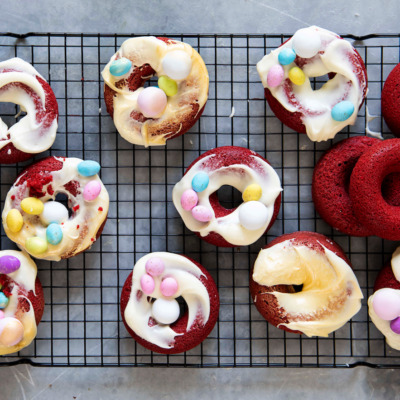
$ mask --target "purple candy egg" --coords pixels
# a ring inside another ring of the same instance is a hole
[[[397,317],[397,318],[391,321],[390,323],[390,327],[393,332],[397,334],[400,334],[400,317]]]
[[[201,222],[209,222],[213,217],[213,213],[211,209],[207,207],[200,205],[198,205],[192,209],[192,216],[197,220]]]
[[[4,274],[8,274],[14,272],[20,268],[21,263],[19,259],[17,257],[9,255],[5,255],[1,257],[0,258],[0,273]]]

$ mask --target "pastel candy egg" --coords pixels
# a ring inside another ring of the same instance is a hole
[[[68,210],[62,203],[55,201],[49,201],[44,203],[44,207],[43,211],[40,215],[41,222],[46,226],[52,223],[60,224],[68,220],[69,216]]]
[[[40,237],[35,236],[26,239],[25,244],[27,251],[33,254],[41,254],[47,251],[48,247],[47,241],[44,239]]]
[[[199,206],[194,207],[191,212],[192,212],[192,216],[197,220],[201,222],[209,222],[213,217],[213,213],[211,209],[207,207],[199,205]]]
[[[22,228],[23,224],[23,218],[19,210],[15,209],[11,209],[8,213],[6,217],[6,223],[11,232],[15,233],[19,232]]]
[[[191,70],[192,66],[192,61],[190,56],[185,52],[181,50],[175,50],[167,53],[162,61],[162,67],[165,74],[169,77],[175,80],[182,80],[186,78],[189,74]]]
[[[21,265],[21,264],[20,260],[16,257],[11,255],[5,255],[0,257],[0,274],[7,274],[12,273],[19,269]]]
[[[5,317],[5,315],[4,311],[0,310],[0,319],[6,318]]]
[[[290,81],[296,85],[300,85],[304,84],[306,78],[304,72],[298,67],[294,67],[289,70],[289,77]]]
[[[176,81],[167,76],[163,75],[164,76],[160,76],[158,80],[158,84],[159,88],[163,90],[167,96],[171,97],[177,94],[178,90],[178,86]]]
[[[4,309],[8,305],[9,301],[8,297],[2,292],[0,292],[0,309]]]
[[[268,72],[267,77],[267,83],[269,87],[273,88],[278,86],[282,81],[284,77],[284,70],[281,65],[277,64],[271,67]]]
[[[22,210],[28,214],[33,215],[39,215],[43,212],[44,206],[43,202],[40,199],[32,197],[29,197],[22,200],[21,205]]]
[[[52,223],[47,227],[46,232],[46,236],[47,242],[53,245],[57,245],[58,244],[62,241],[63,237],[63,233],[60,225],[56,223]]]
[[[143,274],[140,280],[140,282],[142,290],[144,293],[149,295],[149,294],[153,293],[155,287],[155,283],[153,277],[147,274]]]
[[[161,293],[166,297],[174,296],[178,289],[178,283],[175,278],[171,277],[166,277],[166,278],[162,280],[160,287]]]
[[[250,201],[241,204],[239,208],[239,220],[241,225],[245,228],[252,231],[257,230],[265,226],[268,221],[269,213],[267,207],[262,203],[258,201]]]
[[[96,180],[92,180],[86,184],[84,188],[83,193],[84,200],[88,202],[93,201],[98,197],[101,191],[101,186],[100,182]]]
[[[10,347],[15,345],[19,343],[23,339],[24,333],[24,327],[22,323],[17,319],[13,317],[7,317],[0,320],[0,342],[3,346]]]
[[[130,71],[132,64],[132,62],[128,59],[124,57],[117,59],[112,61],[112,62],[109,69],[111,75],[116,76],[121,76],[126,74]]]
[[[342,101],[338,103],[332,108],[331,113],[332,118],[336,121],[345,121],[352,116],[353,112],[354,112],[355,108],[353,103],[349,101]]]
[[[400,316],[400,294],[393,289],[388,288],[384,288],[377,291],[374,295],[372,305],[374,310],[378,317],[384,320],[389,321],[394,319]]]
[[[159,88],[155,87],[147,87],[140,92],[137,99],[138,106],[143,115],[147,118],[155,118],[160,117],[164,110],[167,104],[167,97],[164,91]]]
[[[86,177],[90,177],[95,175],[99,172],[101,168],[99,163],[95,161],[90,160],[86,160],[81,162],[80,162],[77,167],[78,173],[82,176]]]
[[[242,195],[242,198],[244,202],[253,201],[257,201],[261,198],[262,194],[262,189],[260,185],[256,184],[252,184],[248,186],[247,186]]]
[[[316,55],[319,51],[321,47],[321,40],[319,35],[314,29],[304,28],[297,31],[294,35],[292,39],[293,48],[296,53],[299,57],[306,58],[310,58]]]
[[[208,186],[209,182],[209,178],[208,174],[202,171],[195,174],[195,175],[192,180],[191,185],[192,185],[192,189],[196,192],[201,192],[205,190]]]
[[[294,50],[290,48],[283,48],[278,55],[278,60],[281,65],[287,65],[291,63],[295,60],[296,56],[296,54]]]
[[[180,309],[179,304],[175,299],[167,300],[168,299],[159,298],[153,303],[152,308],[152,314],[156,321],[162,324],[171,324],[176,321],[179,317],[180,313]]]
[[[390,327],[393,332],[397,334],[400,334],[400,317],[398,317],[396,318],[390,322]]]
[[[146,263],[145,268],[147,273],[152,276],[157,276],[163,273],[165,269],[165,265],[163,260],[161,258],[157,257],[151,257]]]
[[[183,209],[189,211],[193,209],[198,203],[198,196],[196,192],[192,189],[187,189],[182,193],[181,200],[180,199],[181,203]]]

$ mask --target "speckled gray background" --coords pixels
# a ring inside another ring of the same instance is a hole
[[[374,32],[395,33],[399,31],[398,18],[400,11],[400,2],[393,0],[383,2],[338,0],[326,7],[323,2],[314,0],[305,2],[283,0],[277,1],[245,0],[217,1],[143,1],[80,1],[72,0],[60,1],[43,0],[39,1],[3,1],[0,15],[1,31],[25,32],[34,31],[57,32],[186,33],[290,33],[307,25],[316,24],[340,33],[364,34]],[[222,398],[323,398],[327,399],[346,398],[399,398],[398,371],[357,368],[351,370],[285,369],[188,369],[92,368],[33,368],[24,365],[0,369],[1,388],[0,399],[92,399],[159,398],[163,399]]]

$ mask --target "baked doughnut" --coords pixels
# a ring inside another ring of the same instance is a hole
[[[20,106],[21,111],[27,112],[24,117],[9,128],[0,118],[0,163],[9,164],[24,161],[38,153],[45,151],[51,147],[55,140],[58,124],[58,105],[54,93],[46,81],[36,70],[33,66],[19,58],[13,58],[6,61],[0,62],[0,102],[10,102]]]
[[[382,115],[387,125],[394,135],[398,137],[400,136],[400,64],[397,65],[390,73],[386,80],[382,90],[381,97],[381,109]]]
[[[272,110],[281,121],[290,128],[300,133],[306,133],[312,141],[324,141],[332,138],[345,127],[354,124],[357,117],[357,113],[362,104],[367,92],[367,76],[364,64],[360,56],[351,44],[334,33],[315,26],[299,30],[288,40],[257,63],[257,69],[265,90],[265,96]],[[319,89],[313,90],[310,79],[328,75],[329,80]]]
[[[396,350],[400,350],[400,247],[398,247],[392,256],[391,261],[383,267],[375,281],[374,292],[368,299],[368,309],[371,320],[379,331],[385,336],[387,344]]]
[[[264,233],[268,231],[276,219],[280,206],[282,190],[279,177],[268,161],[253,151],[244,148],[233,146],[224,146],[207,151],[194,161],[187,169],[183,177],[174,187],[172,197],[175,206],[182,218],[187,228],[194,232],[207,242],[222,247],[230,247],[250,245],[259,239]],[[227,209],[220,204],[217,190],[224,185],[232,186],[242,193],[244,202],[234,209]]]
[[[108,193],[97,174],[101,167],[96,161],[83,161],[77,158],[53,157],[48,157],[37,162],[28,167],[21,173],[8,193],[6,198],[2,216],[4,230],[8,237],[18,245],[36,258],[57,261],[71,257],[89,248],[100,235],[107,219],[109,204],[109,198]],[[67,196],[69,210],[61,203],[55,200],[59,192]]]
[[[349,261],[341,248],[334,242],[323,235],[311,232],[302,231],[283,235],[275,239],[261,250],[256,260],[250,276],[250,293],[256,307],[263,317],[271,324],[286,331],[296,333],[303,333],[308,336],[325,336],[341,327],[361,309],[362,294],[357,279],[354,274]]]
[[[122,289],[120,306],[122,318],[128,332],[137,342],[152,351],[165,354],[174,354],[187,351],[198,345],[209,335],[217,320],[219,311],[219,300],[218,291],[214,281],[206,269],[201,265],[185,256],[164,252],[149,253],[140,259],[135,265],[133,271],[128,277]],[[176,299],[183,299],[180,305]]]
[[[0,251],[0,355],[10,354],[19,351],[30,344],[37,334],[37,327],[42,317],[44,309],[44,299],[42,287],[37,275],[37,267],[29,255],[23,252],[12,250]]]
[[[102,75],[105,83],[104,94],[107,110],[113,119],[116,127],[121,136],[131,143],[147,146],[158,145],[165,145],[166,140],[182,135],[192,127],[202,113],[208,97],[209,78],[207,69],[202,58],[189,44],[166,38],[146,37],[135,37],[125,41],[103,70]],[[158,87],[153,86],[144,88],[144,83],[154,75],[158,77]]]

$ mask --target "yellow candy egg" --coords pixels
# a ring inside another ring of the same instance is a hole
[[[296,85],[300,85],[304,84],[306,78],[304,72],[298,67],[294,67],[289,70],[289,77],[290,81]]]
[[[41,254],[47,251],[48,245],[46,240],[40,237],[31,237],[27,239],[26,238],[25,246],[27,250],[27,251],[33,254]]]
[[[242,195],[242,197],[244,202],[253,201],[257,201],[261,198],[262,194],[262,189],[260,185],[256,184],[252,184],[248,186],[247,186]]]
[[[23,224],[23,218],[19,210],[15,209],[11,209],[8,213],[6,217],[6,223],[11,232],[15,233],[19,232],[22,228]]]
[[[22,210],[28,214],[33,215],[39,215],[43,212],[44,206],[43,202],[39,199],[33,197],[29,197],[22,200],[21,205]]]
[[[160,76],[158,80],[158,84],[159,88],[163,90],[167,96],[171,97],[172,96],[176,95],[178,91],[178,86],[176,81],[164,75],[165,76]]]

